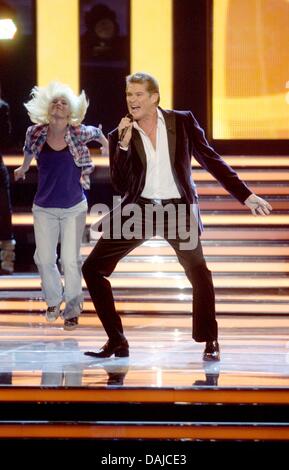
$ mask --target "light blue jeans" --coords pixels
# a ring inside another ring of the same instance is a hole
[[[48,307],[58,305],[64,300],[66,304],[62,317],[68,319],[80,315],[81,311],[81,302],[83,301],[82,290],[82,279],[80,249],[83,232],[85,227],[87,210],[87,201],[84,200],[74,206],[66,209],[58,208],[44,208],[33,204],[32,210],[34,221],[34,228],[36,248],[34,256],[34,260],[38,268],[40,274],[43,293]],[[62,284],[61,274],[56,264],[57,258],[57,245],[60,240],[61,247],[60,255],[64,278],[64,288]]]

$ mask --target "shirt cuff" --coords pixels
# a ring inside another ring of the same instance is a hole
[[[120,149],[126,151],[128,150],[128,146],[126,147],[121,145],[120,140],[118,143]]]

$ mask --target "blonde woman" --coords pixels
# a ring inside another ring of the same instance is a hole
[[[24,104],[33,123],[27,130],[24,148],[24,160],[22,165],[14,171],[15,180],[24,179],[34,156],[36,158],[38,170],[38,185],[32,209],[33,214],[36,249],[34,259],[40,274],[43,292],[47,305],[46,320],[53,323],[61,314],[64,320],[64,329],[71,330],[77,327],[79,316],[82,310],[82,297],[80,247],[86,219],[87,203],[83,189],[89,188],[89,175],[94,169],[86,143],[93,140],[100,142],[103,150],[107,151],[107,140],[99,127],[81,125],[89,103],[83,90],[78,97],[68,85],[52,81],[47,87],[34,87],[31,93],[31,100]],[[64,287],[56,262],[58,240],[61,245],[61,260],[64,276]],[[65,309],[60,313],[60,307],[65,300]]]

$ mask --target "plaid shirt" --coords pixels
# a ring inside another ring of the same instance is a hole
[[[89,150],[86,144],[93,140],[99,140],[101,134],[101,130],[93,126],[86,126],[82,124],[78,126],[67,126],[67,130],[64,138],[74,159],[74,161],[77,166],[82,168],[81,183],[84,189],[90,189],[90,180],[89,175],[94,169],[94,165],[91,159]],[[37,159],[46,141],[48,129],[48,124],[39,124],[28,127],[26,134],[25,143],[23,149],[24,155],[30,157],[34,156]]]

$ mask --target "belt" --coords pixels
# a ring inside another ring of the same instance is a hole
[[[150,199],[150,198],[139,197],[139,201],[142,203],[148,204],[159,205],[164,206],[168,204],[178,204],[184,202],[183,198],[179,198],[163,199],[154,198]]]

